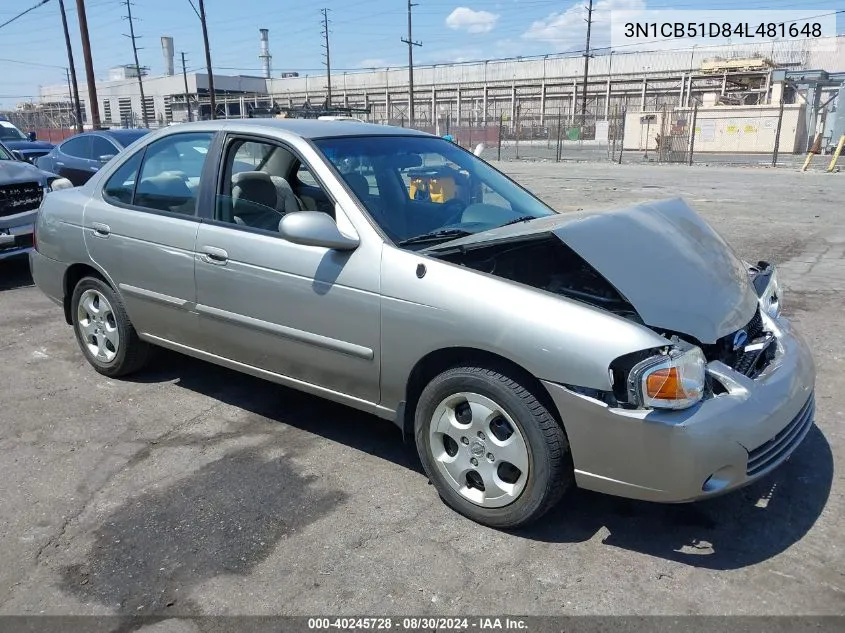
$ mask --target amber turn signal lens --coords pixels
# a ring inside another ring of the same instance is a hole
[[[684,389],[680,379],[679,371],[677,367],[658,369],[646,377],[646,392],[649,397],[668,400],[681,399],[688,397],[688,395]]]

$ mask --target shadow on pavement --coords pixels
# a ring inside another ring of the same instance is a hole
[[[0,291],[11,290],[19,288],[28,287],[34,285],[31,275],[29,265],[29,259],[25,256],[16,256],[5,260],[0,260]]]
[[[94,544],[85,561],[63,568],[61,575],[63,589],[87,602],[96,601],[121,613],[139,615],[165,612],[169,608],[181,614],[200,611],[188,598],[192,588],[221,574],[247,574],[273,551],[281,538],[321,518],[346,499],[344,492],[323,489],[310,477],[303,477],[282,457],[267,459],[260,449],[248,448],[227,454],[173,485],[162,489],[154,487],[144,494],[128,500],[101,524],[94,534]]]
[[[634,501],[580,490],[571,491],[559,505],[534,526],[514,532],[514,537],[563,544],[587,541],[604,528],[610,532],[603,543],[705,569],[736,569],[762,562],[788,549],[810,530],[826,505],[833,479],[833,457],[827,440],[815,425],[791,459],[763,480],[724,496],[696,503],[672,505]],[[400,433],[391,422],[322,399],[177,354],[163,351],[154,365],[134,379],[145,382],[176,380],[178,385],[244,409],[422,473],[414,448],[403,445]]]

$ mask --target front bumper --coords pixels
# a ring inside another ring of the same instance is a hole
[[[27,224],[8,226],[5,227],[0,224],[0,260],[28,253],[32,250],[34,225],[31,223]]]
[[[812,426],[814,411],[813,391],[815,370],[809,348],[784,318],[772,324],[778,346],[775,358],[762,374],[753,380],[716,361],[709,363],[707,372],[726,387],[727,393],[707,398],[696,406],[681,411],[617,409],[548,381],[543,381],[558,409],[570,442],[577,484],[586,489],[637,499],[665,502],[686,502],[713,496],[748,484],[774,470],[792,454]]]

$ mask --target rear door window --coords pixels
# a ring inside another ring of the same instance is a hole
[[[195,211],[201,176],[213,135],[211,132],[175,134],[159,139],[146,147],[133,201],[133,205],[167,212],[193,215]]]

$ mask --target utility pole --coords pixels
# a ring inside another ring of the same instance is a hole
[[[127,9],[127,17],[130,28],[130,33],[129,37],[131,38],[135,64],[135,68],[139,86],[141,103],[141,108],[143,124],[144,128],[149,128],[149,122],[141,72],[141,68],[139,64],[138,53],[138,49],[136,45],[136,37],[134,33],[134,22],[131,10],[131,4],[130,0],[125,0],[125,4]]]
[[[210,100],[210,119],[216,119],[216,103],[210,50],[208,37],[206,17],[204,5],[204,0],[198,0],[199,11],[194,5],[192,0],[188,0],[200,20],[202,29],[205,53],[208,81],[208,88]]]
[[[187,109],[188,119],[189,122],[193,121],[192,112],[190,101],[190,96],[187,79],[186,69],[185,52],[181,51],[181,56],[183,76],[185,92],[185,97]]]
[[[409,127],[413,127],[415,122],[414,105],[413,63],[413,46],[422,46],[422,43],[413,41],[412,34],[412,7],[417,5],[408,0],[407,9],[407,17],[408,33],[407,37],[400,40],[408,45],[409,89],[409,101],[408,105],[409,121]],[[434,119],[436,115],[432,111],[432,118]]]
[[[325,64],[327,69],[326,100],[326,109],[330,109],[332,101],[331,82],[331,74],[330,53],[329,42],[328,15],[328,9],[324,7],[321,11],[323,18],[323,30],[322,34],[324,38],[325,58]]]
[[[587,8],[587,23],[586,42],[584,56],[584,73],[582,91],[581,118],[581,133],[582,135],[586,120],[587,96],[587,87],[590,53],[590,42],[593,4],[593,0],[589,0]]]
[[[69,32],[64,4],[64,0],[59,0],[59,4],[64,33],[69,65],[68,69],[69,89],[69,95],[72,102],[76,119],[76,128],[77,132],[82,132],[82,120],[77,81]]]
[[[93,129],[99,129],[101,124],[91,52],[86,13],[85,10],[84,0],[76,0],[77,10],[83,53],[84,62],[86,70],[86,77],[89,101],[89,108],[91,116],[91,124]]]

